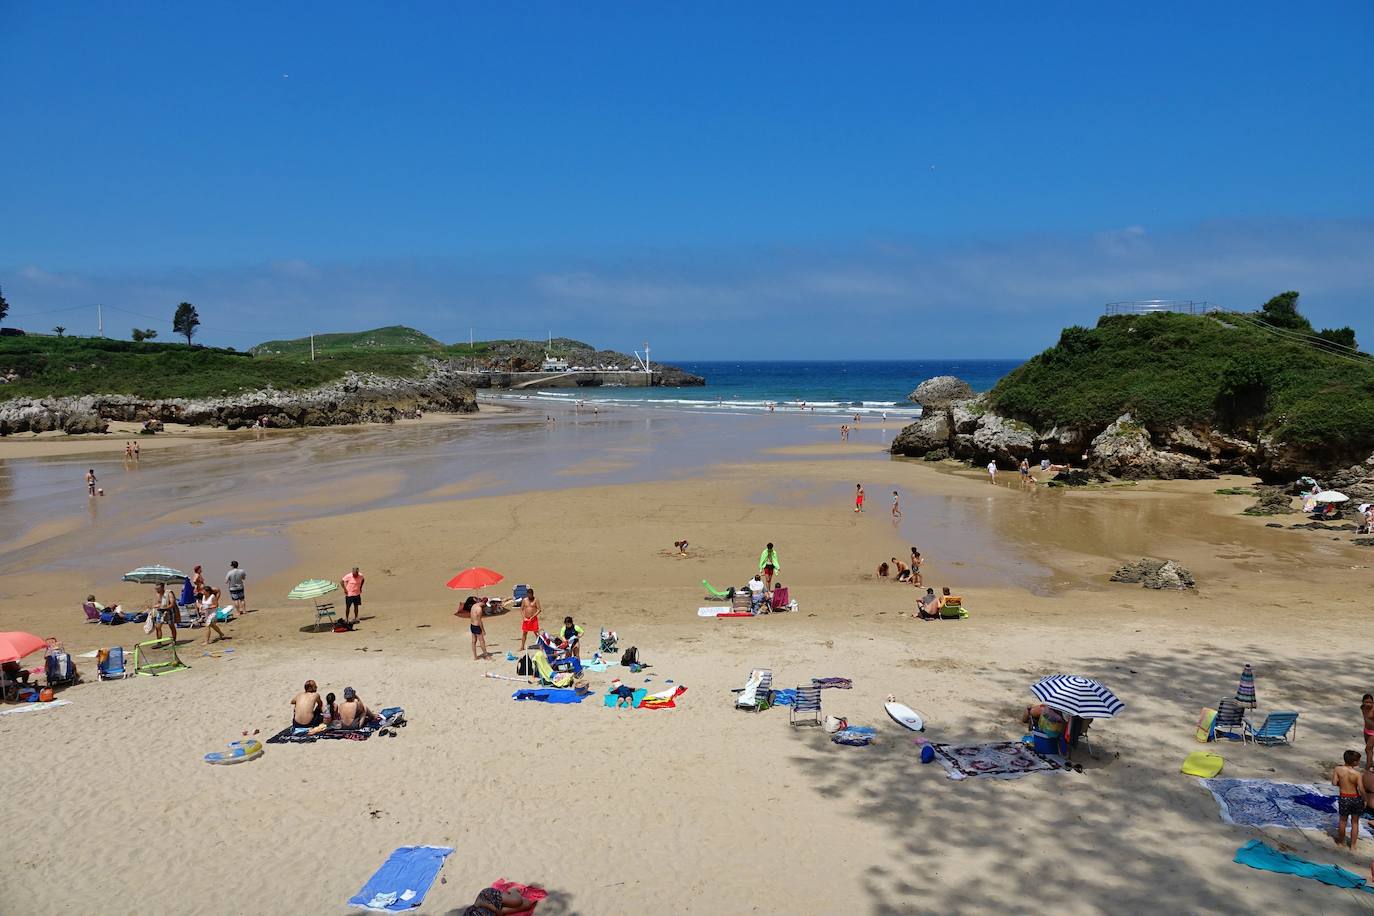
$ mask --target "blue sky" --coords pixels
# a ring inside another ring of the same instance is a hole
[[[1024,4],[593,3],[299,4],[0,4],[0,283],[12,305],[12,325],[94,332],[94,302],[105,303],[107,334],[167,321],[182,298],[199,305],[206,342],[244,347],[268,338],[406,322],[441,338],[567,335],[626,350],[647,338],[662,357],[1026,356],[1053,342],[1063,324],[1093,322],[1107,300],[1186,296],[1244,308],[1292,287],[1317,325],[1354,324],[1365,346],[1374,345],[1374,4],[1151,4],[1125,10]]]

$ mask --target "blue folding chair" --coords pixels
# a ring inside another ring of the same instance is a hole
[[[122,679],[130,676],[125,668],[124,651],[122,647],[116,646],[110,649],[104,664],[98,664],[98,672],[100,680],[117,679]]]
[[[1296,726],[1299,715],[1297,712],[1274,712],[1268,714],[1262,724],[1257,728],[1253,728],[1247,723],[1243,724],[1242,739],[1247,738],[1255,743],[1269,746],[1281,744],[1292,744],[1296,737]]]
[[[790,707],[789,722],[793,725],[802,724],[821,725],[821,692],[822,688],[818,685],[796,687],[796,702]],[[812,721],[803,723],[802,718],[810,717]]]

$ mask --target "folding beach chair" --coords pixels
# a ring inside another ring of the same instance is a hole
[[[552,669],[556,671],[570,670],[576,675],[580,675],[582,671],[581,660],[566,650],[557,648],[553,644],[551,636],[546,632],[540,632],[536,640],[536,648],[540,650]],[[541,653],[536,651],[536,655]]]
[[[124,652],[122,647],[116,646],[110,648],[105,659],[97,664],[99,680],[121,679],[129,677],[130,673],[125,669]]]
[[[796,690],[796,700],[790,709],[789,722],[793,725],[802,724],[821,725],[821,692],[822,688],[818,685],[799,686]],[[812,720],[808,722],[801,721],[808,718]]]
[[[746,590],[741,592],[736,592],[731,599],[731,613],[753,613],[753,607],[751,595],[749,591]]]
[[[524,599],[528,592],[528,585],[524,584],[516,584],[513,589],[513,599],[518,602]]]
[[[101,624],[101,614],[94,604],[90,602],[83,603],[83,608],[86,618],[86,623],[90,623]]]
[[[337,618],[333,603],[328,602],[315,604],[315,627],[323,622],[331,626],[337,621]]]
[[[707,580],[703,579],[702,584],[706,591],[708,600],[729,600],[732,596],[733,590],[722,591],[713,587]]]
[[[1213,726],[1213,735],[1220,735],[1224,734],[1233,736],[1238,732],[1242,732],[1246,724],[1244,716],[1245,709],[1233,699],[1224,699],[1219,702]]]
[[[576,659],[565,660],[574,664],[575,668],[566,664],[555,666],[546,654],[536,649],[527,655],[531,662],[542,686],[571,686],[573,678],[581,674],[580,662]]]
[[[790,593],[788,588],[780,585],[774,588],[771,599],[771,606],[774,611],[780,611],[787,610],[790,602]]]
[[[68,653],[59,651],[55,651],[45,657],[45,677],[49,687],[65,686],[76,683],[77,677],[75,665]]]
[[[607,653],[618,652],[618,634],[614,631],[607,631],[603,626],[600,630],[600,652]]]
[[[1242,738],[1247,738],[1255,743],[1265,745],[1292,744],[1296,737],[1296,726],[1299,712],[1274,712],[1267,715],[1264,722],[1257,728],[1253,728],[1247,723],[1243,723]]]
[[[771,707],[771,694],[772,674],[770,669],[752,669],[744,687],[736,701],[736,708],[752,711],[761,711]]]
[[[962,597],[951,595],[944,597],[943,604],[939,612],[940,619],[964,619],[968,617],[968,612],[962,605]]]

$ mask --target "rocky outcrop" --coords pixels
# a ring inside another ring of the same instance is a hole
[[[923,409],[948,407],[955,402],[971,399],[974,395],[973,389],[967,382],[954,376],[947,375],[934,377],[923,382],[908,396],[908,400],[920,404]]]
[[[0,435],[18,432],[42,432],[60,429],[69,432],[105,432],[111,420],[139,422],[148,420],[194,425],[240,428],[258,424],[273,428],[344,425],[368,422],[388,422],[417,416],[423,412],[473,412],[478,410],[474,391],[465,375],[434,361],[424,376],[412,379],[353,373],[334,383],[295,393],[268,389],[209,399],[148,399],[122,395],[89,395],[76,398],[22,399],[0,402]]]
[[[1293,509],[1292,498],[1277,488],[1266,488],[1261,494],[1255,504],[1243,510],[1242,514],[1252,516],[1264,517],[1291,513]]]
[[[1155,479],[1205,479],[1232,472],[1280,480],[1297,466],[1306,474],[1314,469],[1309,465],[1294,465],[1298,458],[1292,450],[1262,439],[1253,441],[1201,424],[1155,428],[1138,421],[1128,412],[1106,426],[1090,427],[1061,424],[1042,430],[993,411],[983,396],[942,401],[941,396],[958,388],[941,377],[921,384],[911,396],[917,400],[928,384],[935,393],[929,403],[922,401],[923,415],[896,436],[889,450],[896,456],[921,457],[936,451],[979,465],[991,459],[1015,465],[1023,458],[1085,468],[1094,478]],[[1330,486],[1339,488],[1357,502],[1374,502],[1374,459],[1332,477]]]
[[[1119,569],[1110,577],[1110,581],[1122,583],[1140,583],[1144,588],[1157,589],[1186,589],[1195,587],[1195,581],[1191,573],[1175,561],[1143,558],[1139,562],[1127,564]]]

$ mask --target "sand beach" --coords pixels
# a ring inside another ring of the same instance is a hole
[[[1300,711],[1297,739],[1289,748],[1222,742],[1226,777],[1324,785],[1342,750],[1360,747],[1359,695],[1370,689],[1365,652],[1374,554],[1322,532],[1269,529],[1213,490],[1246,481],[1181,481],[1079,491],[987,483],[981,472],[886,456],[893,429],[867,423],[840,446],[833,417],[702,415],[644,407],[544,418],[547,409],[489,411],[455,423],[215,437],[145,453],[138,468],[122,467],[122,439],[99,451],[52,453],[43,442],[6,442],[0,461],[0,628],[57,637],[76,656],[86,680],[59,693],[70,705],[0,717],[9,803],[0,812],[0,898],[7,913],[338,913],[395,847],[420,843],[455,849],[417,913],[457,913],[498,877],[545,886],[539,914],[723,913],[1246,912],[1324,913],[1374,907],[1374,896],[1250,869],[1230,860],[1250,838],[1368,875],[1374,835],[1349,854],[1319,830],[1225,824],[1213,796],[1178,768],[1192,750],[1198,711],[1234,694],[1243,664],[1256,670],[1259,711]],[[488,618],[489,660],[474,661],[449,576],[477,564],[505,574],[494,595],[522,582],[536,586],[549,628],[570,614],[593,635],[611,628],[651,666],[587,674],[595,696],[578,705],[514,702],[508,653],[519,647],[519,611]],[[152,589],[118,581],[133,566],[159,562],[220,581],[231,558],[248,570],[248,614],[225,627],[232,638],[205,648],[202,630],[181,633],[182,672],[98,683],[91,651],[142,640],[141,628],[85,625],[79,606],[86,594],[127,607],[148,601]],[[890,694],[925,714],[927,743],[1018,742],[1031,682],[1056,672],[1098,678],[1127,704],[1123,715],[1096,723],[1081,770],[953,781],[882,708]],[[409,724],[395,737],[269,746],[257,761],[208,767],[201,757],[249,731],[266,738],[288,724],[289,701],[308,677],[330,692],[353,686],[371,707],[404,706]],[[787,707],[739,712],[733,694],[754,668],[770,668],[779,689],[826,677],[852,678],[852,688],[822,690],[823,711],[877,730],[869,747],[837,746],[821,728],[789,725]],[[771,540],[797,611],[742,619],[701,619],[702,582],[741,586]],[[354,632],[316,631],[312,604],[284,598],[302,578],[336,579],[356,564],[366,577],[362,621]],[[914,621],[915,589],[874,577],[876,564],[915,546],[926,556],[925,582],[964,595],[968,620]],[[1115,567],[1146,556],[1178,559],[1198,578],[1196,591],[1154,591],[1106,581]],[[687,687],[672,709],[607,709],[600,700],[613,676],[642,688]],[[107,496],[89,507],[80,475],[95,460]],[[853,485],[868,490],[868,512],[851,511]],[[903,519],[888,513],[891,490],[901,492]]]

